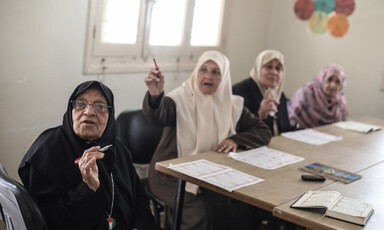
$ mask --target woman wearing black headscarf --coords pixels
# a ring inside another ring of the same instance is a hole
[[[128,150],[116,137],[113,97],[112,91],[102,83],[95,81],[88,81],[79,85],[70,96],[67,109],[63,119],[63,125],[44,131],[32,145],[21,162],[19,168],[19,175],[25,186],[36,199],[45,215],[49,228],[54,229],[151,229],[153,221],[149,208],[149,203],[136,173]],[[100,148],[109,145],[113,145],[103,153],[99,152]]]

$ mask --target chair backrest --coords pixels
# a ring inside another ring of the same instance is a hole
[[[140,164],[145,164],[149,163],[158,144],[161,138],[163,128],[152,125],[145,117],[142,110],[136,110],[132,111],[126,110],[119,114],[116,120],[117,135],[128,148],[132,154],[133,162]]]
[[[5,169],[0,162],[0,196],[1,214],[7,230],[41,230],[48,229],[44,218],[36,202],[25,188],[20,184],[16,181],[9,177]]]

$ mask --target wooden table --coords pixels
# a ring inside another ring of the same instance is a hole
[[[221,154],[213,152],[208,152],[192,156],[175,159],[156,163],[155,169],[161,172],[206,188],[271,212],[274,208],[298,197],[308,190],[316,190],[331,184],[335,181],[328,178],[324,183],[314,182],[305,182],[301,180],[301,175],[305,173],[298,168],[300,167],[315,162],[321,163],[356,173],[368,168],[380,162],[384,161],[384,131],[379,131],[374,133],[364,134],[341,129],[330,125],[320,127],[315,129],[319,131],[343,137],[341,141],[334,142],[319,146],[315,146],[299,142],[280,136],[273,137],[268,147],[285,152],[306,158],[303,161],[274,170],[267,170],[260,168],[228,158],[226,154]],[[230,192],[224,190],[207,183],[169,169],[168,165],[192,161],[199,159],[205,159],[218,164],[226,165],[238,170],[260,178],[264,179],[265,181]],[[355,120],[384,127],[384,120],[375,118],[364,118]]]
[[[300,225],[310,229],[322,230],[341,229],[349,230],[372,229],[384,229],[384,201],[383,197],[384,191],[384,164],[383,162],[360,172],[362,178],[354,182],[347,184],[336,182],[323,187],[319,190],[335,191],[339,191],[341,195],[362,201],[373,205],[375,211],[365,227],[326,217],[323,217],[320,213],[312,212],[313,211],[290,208],[290,206],[296,199],[281,205],[274,208],[273,215],[277,217]]]

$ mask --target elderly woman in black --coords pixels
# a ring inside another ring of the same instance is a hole
[[[114,104],[112,91],[102,83],[95,81],[88,81],[79,85],[69,98],[67,110],[64,116],[62,125],[44,131],[33,144],[24,157],[19,167],[19,175],[25,186],[37,200],[48,223],[50,229],[87,229],[91,230],[104,229],[152,229],[153,220],[150,212],[148,200],[141,186],[127,149],[116,137],[116,131],[114,113]],[[105,151],[100,149],[109,145]]]

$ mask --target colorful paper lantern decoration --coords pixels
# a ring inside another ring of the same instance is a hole
[[[347,17],[348,16],[352,14],[355,8],[355,0],[335,0],[335,11],[337,14],[341,14]]]
[[[309,25],[312,32],[318,34],[322,34],[329,31],[332,36],[337,37],[341,37],[345,35],[348,31],[349,27],[349,23],[347,17],[353,13],[355,9],[355,0],[298,0],[295,2],[294,9],[295,15],[302,20],[309,20]]]
[[[341,37],[347,33],[349,27],[349,23],[347,19],[344,15],[340,14],[336,14],[329,18],[327,27],[330,34],[336,37]]]
[[[294,10],[297,17],[303,20],[308,20],[312,15],[314,11],[314,6],[312,0],[297,0],[294,6]]]
[[[326,13],[322,11],[315,11],[309,20],[309,24],[312,31],[313,32],[317,34],[321,34],[326,32],[327,30],[328,17],[327,13]]]
[[[322,11],[328,14],[329,13],[331,13],[335,8],[335,0],[314,0],[313,3],[315,11]]]

